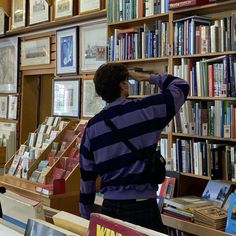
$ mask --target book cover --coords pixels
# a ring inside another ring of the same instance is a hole
[[[60,211],[60,212],[54,215],[53,216],[53,223],[57,226],[61,227],[65,229],[78,234],[82,236],[87,236],[87,233],[89,225],[89,221],[83,218],[64,211]]]
[[[127,236],[164,236],[166,235],[137,225],[136,225],[117,219],[104,215],[96,213],[92,213],[90,216],[90,219],[88,231],[88,236],[106,235]]]
[[[44,215],[43,206],[42,202],[36,201],[32,199],[23,196],[8,190],[4,194],[0,194],[0,198],[3,215],[3,219],[17,225],[22,228],[25,228],[28,219],[31,218],[35,218],[44,219]]]
[[[209,205],[213,205],[211,204],[213,203],[207,200],[202,198],[203,197],[193,196],[185,196],[181,197],[178,197],[169,199],[165,199],[164,201],[167,205],[175,207],[179,209],[183,209],[184,210],[192,208],[205,206]]]
[[[231,191],[232,190],[231,185],[230,183],[227,183],[219,181],[209,180],[202,194],[202,198],[214,201],[219,207],[223,207],[227,197]]]
[[[229,206],[227,216],[225,232],[230,233],[235,235],[236,233],[236,193],[231,193],[230,195],[229,202]]]
[[[78,234],[74,233],[60,227],[54,225],[42,220],[38,219],[29,219],[27,223],[27,224],[24,236],[40,236],[44,235],[56,236],[79,236]]]

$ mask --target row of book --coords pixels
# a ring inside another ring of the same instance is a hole
[[[108,0],[107,3],[107,7],[108,23],[134,19],[144,17],[150,16],[155,14],[166,13],[168,10],[168,0],[115,0],[117,1],[112,0]]]
[[[199,60],[193,59],[189,59],[181,58],[181,65],[174,65],[174,75],[183,78],[189,82],[190,86],[190,95],[193,96],[221,97],[236,97],[236,83],[235,74],[236,70],[235,55],[225,55],[219,57],[208,59]]]
[[[172,150],[173,170],[176,171],[195,174],[196,175],[204,176],[208,176],[214,179],[222,179],[232,181],[236,181],[236,147],[223,144],[213,144],[206,141],[198,142],[200,141],[185,140],[181,139],[177,139],[172,145]]]
[[[235,127],[236,109],[234,102],[215,100],[217,101],[203,101],[199,102],[187,101],[181,108],[177,114],[174,118],[173,127],[173,131],[186,134],[204,136],[212,136],[224,138],[236,138],[236,125]]]
[[[234,105],[229,102],[224,101],[206,102],[208,103],[203,102],[199,103],[200,102],[192,102],[188,101],[181,109],[174,119],[174,129],[176,132],[180,132],[188,134],[192,134],[206,136],[212,136],[228,138],[236,138],[235,131],[235,109]]]
[[[174,55],[204,54],[207,53],[221,52],[235,50],[236,46],[236,41],[234,35],[235,35],[236,13],[232,11],[231,15],[220,19],[214,20],[208,17],[202,16],[191,16],[184,18],[179,19],[174,21]]]
[[[123,60],[127,60],[148,58],[155,57],[166,56],[168,53],[167,46],[168,44],[167,39],[168,25],[166,22],[156,21],[153,25],[147,25],[145,22],[143,27],[136,27],[124,29],[114,29],[114,33],[109,37],[108,42],[108,61]]]
[[[154,85],[149,83],[149,81],[138,81],[131,79],[128,80],[129,84],[129,95],[133,96],[138,95],[136,96],[143,95],[149,95],[158,92],[158,87]]]
[[[17,112],[18,96],[13,95],[9,95],[7,96],[0,96],[0,118],[11,119],[16,119],[17,117]]]

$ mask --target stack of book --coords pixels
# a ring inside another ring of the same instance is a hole
[[[217,229],[221,229],[225,227],[226,215],[226,210],[228,207],[228,198],[234,187],[231,184],[219,181],[213,180],[209,180],[201,196],[186,196],[171,198],[169,199],[165,198],[164,202],[167,206],[163,208],[163,214],[184,220],[189,221],[195,221],[201,224],[205,223],[211,227]]]
[[[225,228],[226,223],[227,213],[226,211],[215,206],[205,206],[207,207],[195,208],[193,212],[194,218],[194,222],[203,225],[207,225],[205,226],[210,227],[219,230],[224,230]]]

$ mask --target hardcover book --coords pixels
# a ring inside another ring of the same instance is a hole
[[[227,216],[225,232],[230,233],[235,235],[236,233],[236,193],[231,193],[229,199],[229,206]]]
[[[27,224],[24,236],[40,236],[44,235],[56,236],[79,236],[78,234],[74,233],[60,227],[54,225],[42,220],[38,219],[29,219],[27,223]]]
[[[87,233],[89,225],[89,221],[83,218],[64,211],[60,211],[60,212],[52,216],[54,224],[58,226],[68,230],[72,232],[76,233],[82,236],[87,236]]]
[[[107,235],[128,236],[164,236],[166,235],[137,225],[136,225],[117,219],[104,215],[96,213],[92,213],[90,216],[90,219],[88,232],[88,236]]]

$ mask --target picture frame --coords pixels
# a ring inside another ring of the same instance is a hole
[[[8,97],[6,96],[0,96],[0,118],[2,118],[6,119],[7,117],[8,101]]]
[[[106,103],[107,102],[103,101],[101,97],[96,94],[95,87],[93,80],[93,77],[82,78],[82,113],[81,117],[84,118],[88,118],[92,117],[99,112],[105,107]]]
[[[18,70],[18,39],[19,38],[16,37],[12,38],[7,38],[3,40],[1,40],[0,49],[0,56],[1,54],[0,61],[0,93],[16,93],[17,91]]]
[[[75,10],[78,6],[77,1],[71,0],[55,0],[54,3],[54,16],[55,20],[58,19],[67,17],[72,16],[78,11],[75,11]]]
[[[106,23],[104,22],[97,23],[99,22],[87,25],[85,25],[80,27],[80,64],[79,69],[80,67],[80,72],[94,72],[101,65],[107,62],[107,32]]]
[[[90,13],[92,12],[101,10],[101,0],[79,0],[79,14],[85,14]]]
[[[25,27],[26,23],[26,0],[13,0],[12,3],[12,29],[20,28],[21,27]]]
[[[24,41],[21,44],[21,66],[30,66],[35,65],[50,64],[50,37],[45,37],[43,38],[35,39]]]
[[[53,102],[52,109],[53,107],[53,112],[52,112],[54,116],[75,117],[79,117],[80,113],[80,79],[54,79],[53,82]]]
[[[29,25],[31,25],[43,22],[49,21],[49,5],[47,1],[45,0],[29,0]]]
[[[63,30],[58,30],[56,33],[56,42],[57,46],[56,61],[56,71],[58,75],[67,74],[77,74],[78,70],[78,47],[77,40],[78,28],[76,27],[72,27],[74,28],[70,28]]]
[[[9,29],[9,18],[5,12],[3,8],[0,7],[0,35],[5,35],[7,30]]]
[[[18,96],[16,95],[8,95],[8,119],[17,119],[17,115],[18,101]]]

